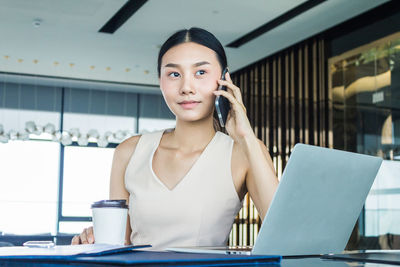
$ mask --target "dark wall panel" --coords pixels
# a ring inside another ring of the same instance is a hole
[[[165,102],[163,98],[163,96],[157,95],[141,95],[140,98],[140,117],[145,118],[151,118],[170,119],[174,119],[175,117],[171,112]]]

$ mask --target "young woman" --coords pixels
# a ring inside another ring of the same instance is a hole
[[[176,125],[175,129],[134,136],[126,140],[116,148],[112,165],[110,189],[110,199],[126,199],[129,203],[129,217],[127,225],[126,244],[149,244],[158,249],[174,246],[222,246],[226,244],[234,219],[241,207],[244,196],[248,191],[262,219],[264,218],[278,183],[270,156],[264,144],[256,138],[248,119],[239,88],[233,84],[228,72],[225,77],[227,81],[221,80],[222,71],[227,65],[226,55],[220,42],[208,31],[197,28],[175,32],[161,47],[158,59],[158,72],[161,91],[168,106],[176,117]],[[230,101],[231,108],[226,125],[228,135],[216,130],[214,116],[214,102],[217,95],[222,95]],[[73,238],[72,244],[91,243],[95,242],[91,226]],[[225,85],[229,91],[217,90],[219,85]]]

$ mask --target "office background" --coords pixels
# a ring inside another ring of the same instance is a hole
[[[400,14],[397,1],[363,1],[369,8],[352,12],[351,16],[302,39],[293,37],[292,44],[281,44],[255,59],[252,52],[243,60],[227,47],[228,56],[233,55],[233,80],[242,90],[249,117],[256,134],[268,147],[280,178],[295,143],[300,142],[383,157],[385,162],[370,193],[347,248],[396,248],[395,240],[400,233],[399,196],[400,192],[399,167],[399,88]],[[52,70],[31,71],[42,62],[29,58],[30,69],[26,67],[28,59],[20,58],[5,48],[1,59],[0,88],[0,142],[0,183],[0,229],[6,242],[12,240],[11,235],[68,236],[91,224],[89,203],[108,196],[108,182],[113,150],[118,143],[131,135],[174,126],[174,118],[165,105],[160,94],[147,69],[136,71],[134,66],[124,68],[122,77],[110,78],[113,68],[102,66],[101,74],[90,74],[100,67],[88,64],[87,77],[78,70],[78,63],[55,61],[50,63]],[[261,222],[252,201],[246,196],[243,209],[238,214],[230,236],[230,244],[253,245]],[[259,28],[266,33],[293,19],[327,4],[322,1],[292,1],[285,11]],[[260,37],[255,30],[235,42],[223,43],[228,47],[247,46],[242,43]],[[143,3],[139,10],[155,4],[145,1],[135,1]],[[10,9],[9,1],[1,1],[0,5]],[[137,80],[131,79],[130,74],[139,76]],[[133,1],[120,1],[122,6]],[[44,21],[36,20],[40,27]],[[290,35],[284,34],[285,39],[290,39]],[[60,71],[63,66],[68,72]]]

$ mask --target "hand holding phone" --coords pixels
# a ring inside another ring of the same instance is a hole
[[[224,128],[226,124],[227,118],[228,115],[231,107],[229,101],[226,97],[218,95],[215,100],[215,107],[218,117],[219,122],[221,127]],[[221,79],[226,81],[225,76],[228,71],[229,71],[228,67],[227,67],[223,70]],[[227,91],[227,90],[226,86],[219,85],[218,90],[223,90]]]

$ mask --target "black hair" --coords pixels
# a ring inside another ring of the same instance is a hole
[[[158,63],[157,67],[158,75],[160,78],[161,70],[161,62],[162,58],[167,51],[173,47],[183,43],[191,42],[199,44],[204,46],[214,51],[221,66],[221,72],[227,65],[227,60],[226,55],[224,49],[222,45],[216,37],[211,33],[206,30],[195,27],[191,27],[193,28],[180,30],[175,33],[167,39],[160,49],[158,57]]]

